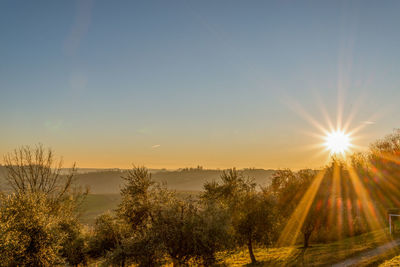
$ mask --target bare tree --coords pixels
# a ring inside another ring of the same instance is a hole
[[[6,180],[16,194],[41,192],[57,199],[61,198],[67,194],[72,188],[73,179],[76,172],[75,163],[67,174],[62,174],[62,160],[56,160],[53,152],[49,147],[48,149],[44,148],[42,144],[39,144],[34,147],[26,146],[20,147],[9,153],[4,156],[4,165],[7,171],[6,176]]]

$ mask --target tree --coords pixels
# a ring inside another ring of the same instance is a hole
[[[147,226],[150,221],[154,220],[153,216],[158,207],[167,204],[172,194],[164,187],[159,184],[154,182],[151,177],[151,173],[144,167],[134,167],[128,171],[127,175],[122,177],[127,182],[121,190],[122,201],[117,210],[118,214],[130,224],[133,229],[139,229]]]
[[[60,223],[59,227],[61,232],[65,234],[65,238],[62,245],[61,254],[67,263],[73,266],[78,266],[79,264],[86,265],[88,258],[87,236],[82,232],[83,228],[81,224],[75,219],[69,220],[64,220]]]
[[[152,230],[162,244],[166,252],[173,261],[174,266],[178,266],[185,265],[192,258],[196,256],[196,231],[199,225],[198,214],[197,208],[194,204],[187,201],[171,198],[170,202],[162,209],[157,210],[154,215],[154,219],[152,227]]]
[[[62,162],[55,160],[54,155],[51,149],[45,149],[41,144],[33,148],[27,146],[19,148],[8,154],[4,158],[6,173],[6,179],[12,191],[2,194],[0,201],[0,251],[2,259],[12,265],[31,265],[35,266],[59,264],[64,262],[67,248],[70,244],[66,238],[68,234],[64,226],[77,218],[79,208],[87,193],[74,186],[73,179],[75,171],[74,166],[68,174],[62,174]]]
[[[53,151],[50,149],[46,149],[40,144],[33,148],[28,146],[23,146],[4,156],[4,160],[6,171],[7,171],[6,180],[16,194],[35,192],[42,192],[48,196],[56,199],[60,199],[67,194],[70,193],[73,188],[73,178],[75,174],[75,164],[73,165],[68,174],[62,174],[62,160],[56,160]]]
[[[205,191],[202,196],[204,200],[220,202],[228,211],[230,215],[230,219],[233,230],[233,234],[239,246],[246,244],[247,246],[250,258],[253,264],[257,262],[253,251],[254,242],[266,245],[270,242],[268,238],[272,236],[274,215],[273,206],[262,192],[256,192],[253,180],[243,176],[243,174],[235,169],[231,169],[224,171],[221,175],[221,183],[215,182],[209,182],[204,185]]]
[[[285,170],[279,170],[274,173],[271,184],[268,189],[276,198],[278,210],[281,212],[281,221],[287,221],[291,215],[295,210],[312,182],[316,174],[316,171],[306,169],[295,172],[287,169]],[[313,202],[303,221],[298,224],[303,235],[304,245],[306,249],[309,245],[309,240],[315,229],[321,225],[320,222],[322,218],[322,211],[316,205],[318,197],[317,197],[312,200]],[[285,226],[285,223],[281,224]]]
[[[227,226],[228,218],[224,210],[188,199],[183,199],[173,196],[167,204],[155,213],[152,229],[152,231],[162,245],[166,253],[172,260],[174,266],[187,266],[191,260],[192,265],[195,261],[200,262],[205,266],[210,266],[216,263],[215,253],[227,247],[225,243],[229,243],[228,227]]]
[[[400,154],[400,129],[395,129],[392,134],[390,134],[379,140],[378,140],[371,145],[371,150],[372,152],[376,152],[378,154],[386,153],[393,154]]]
[[[212,201],[201,201],[199,210],[198,219],[199,219],[198,226],[195,232],[196,233],[197,251],[197,257],[200,257],[204,266],[214,266],[217,261],[216,258],[216,253],[231,248],[232,242],[232,238],[230,228],[230,216],[226,209],[219,204]]]
[[[38,192],[29,194],[25,193],[17,195],[16,194],[8,195],[2,194],[0,200],[0,256],[3,265],[10,266],[48,266],[64,263],[60,251],[65,240],[65,236],[59,227],[61,221],[64,219],[62,214],[54,213],[52,204],[43,193]]]
[[[324,220],[324,212],[318,209],[315,204],[315,200],[309,210],[300,229],[303,235],[303,248],[306,248],[305,249],[309,247],[309,241],[312,234],[321,224],[320,223],[323,218]]]
[[[268,246],[272,244],[274,233],[275,214],[272,199],[268,198],[269,197],[258,192],[252,192],[245,195],[240,207],[240,216],[233,221],[239,243],[240,244],[246,244],[253,264],[257,262],[253,251],[254,242]]]
[[[91,257],[96,259],[99,258],[104,257],[109,264],[123,266],[133,261],[130,259],[128,242],[134,235],[134,234],[128,224],[109,213],[105,213],[97,218],[95,224],[89,243],[88,253]]]
[[[128,258],[141,266],[155,266],[160,264],[163,260],[161,245],[163,245],[157,237],[157,233],[154,229],[155,222],[163,209],[167,207],[173,194],[163,186],[153,181],[151,177],[151,173],[144,167],[134,167],[128,171],[127,175],[122,177],[126,182],[125,186],[121,189],[122,200],[117,210],[118,217],[126,223],[131,231],[131,235],[127,241],[125,250]]]
[[[300,181],[299,177],[296,173],[289,169],[275,171],[272,177],[271,183],[268,189],[275,198],[277,203],[277,207],[280,212],[281,220],[289,217],[295,209],[301,198],[303,192],[299,191],[300,185]]]
[[[124,178],[127,182],[121,191],[122,201],[118,208],[118,217],[128,225],[130,235],[121,239],[121,246],[112,245],[110,255],[117,256],[119,251],[126,253],[127,262],[131,261],[141,266],[155,266],[163,263],[168,256],[176,267],[201,261],[203,265],[209,266],[215,263],[215,253],[226,247],[225,242],[229,240],[228,231],[228,218],[224,212],[225,210],[214,205],[209,205],[205,202],[199,202],[188,198],[184,199],[165,187],[153,181],[147,169],[143,167],[133,167]],[[109,243],[114,244],[115,241]]]

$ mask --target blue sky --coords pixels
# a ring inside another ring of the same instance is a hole
[[[354,142],[362,148],[398,127],[400,87],[400,41],[398,12],[400,5],[398,1],[3,1],[0,5],[0,118],[1,129],[0,153],[4,154],[19,145],[41,143],[52,147],[69,162],[76,161],[80,167],[128,167],[132,162],[149,166],[173,168],[186,166],[225,167],[301,168],[322,166],[328,156],[310,147],[322,141],[308,133],[321,133],[302,115],[301,108],[326,127],[327,123],[321,111],[322,105],[334,122],[338,111],[342,109],[344,121],[356,110],[350,129],[365,124]]]

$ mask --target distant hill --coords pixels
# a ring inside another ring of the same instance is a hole
[[[0,189],[5,189],[7,187],[5,183],[5,179],[6,171],[5,167],[0,165]]]
[[[76,172],[79,174],[89,173],[94,172],[113,171],[124,171],[127,169],[111,168],[76,168]],[[71,168],[62,168],[60,172],[65,174],[70,172],[71,170]],[[152,173],[162,171],[162,169],[150,169],[148,170]]]
[[[126,175],[127,171],[118,169],[79,169],[75,178],[78,185],[84,186],[88,186],[90,190],[90,194],[87,198],[82,209],[81,221],[86,224],[93,224],[97,216],[105,212],[114,210],[118,205],[121,199],[119,192],[125,181],[120,177]],[[206,170],[198,168],[186,169],[176,170],[162,170],[150,169],[153,179],[158,182],[165,182],[168,188],[175,190],[184,195],[197,195],[199,191],[203,190],[203,184],[207,181],[219,180],[222,170]],[[254,169],[244,169],[244,175],[254,178],[256,183],[260,185],[264,185],[269,184],[274,170]],[[6,169],[0,165],[0,189],[5,191],[9,189],[5,181]],[[67,173],[69,169],[63,169],[63,173]]]
[[[218,180],[222,172],[221,170],[216,170],[182,169],[184,170],[168,171],[157,171],[152,173],[153,179],[158,182],[165,182],[168,188],[181,191],[201,191],[205,182],[208,181]],[[85,186],[89,186],[91,194],[108,194],[119,193],[124,181],[121,177],[125,175],[126,171],[118,170],[120,171],[105,171],[93,172],[82,174],[78,174],[76,177],[78,184]],[[275,171],[274,170],[254,169],[245,169],[243,171],[246,176],[253,177],[258,185],[265,185],[269,184],[272,175]]]
[[[158,182],[165,182],[170,189],[182,191],[201,191],[205,182],[208,181],[218,180],[223,170],[210,170],[194,168],[176,170],[172,171],[168,170],[151,170],[153,179]],[[88,186],[91,194],[114,194],[119,193],[124,180],[120,177],[126,175],[126,170],[113,169],[111,170],[91,169],[84,172],[85,169],[81,169],[76,176],[76,181],[78,185],[84,186]],[[254,169],[244,169],[243,172],[245,176],[253,177],[258,185],[265,185],[269,183],[274,170]],[[5,168],[0,165],[0,185],[2,189],[6,189],[7,187],[4,180]]]

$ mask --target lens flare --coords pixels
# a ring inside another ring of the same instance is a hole
[[[325,140],[325,145],[327,149],[332,153],[330,154],[344,154],[348,151],[351,146],[351,140],[350,135],[341,130],[337,130],[331,132],[326,135]]]

